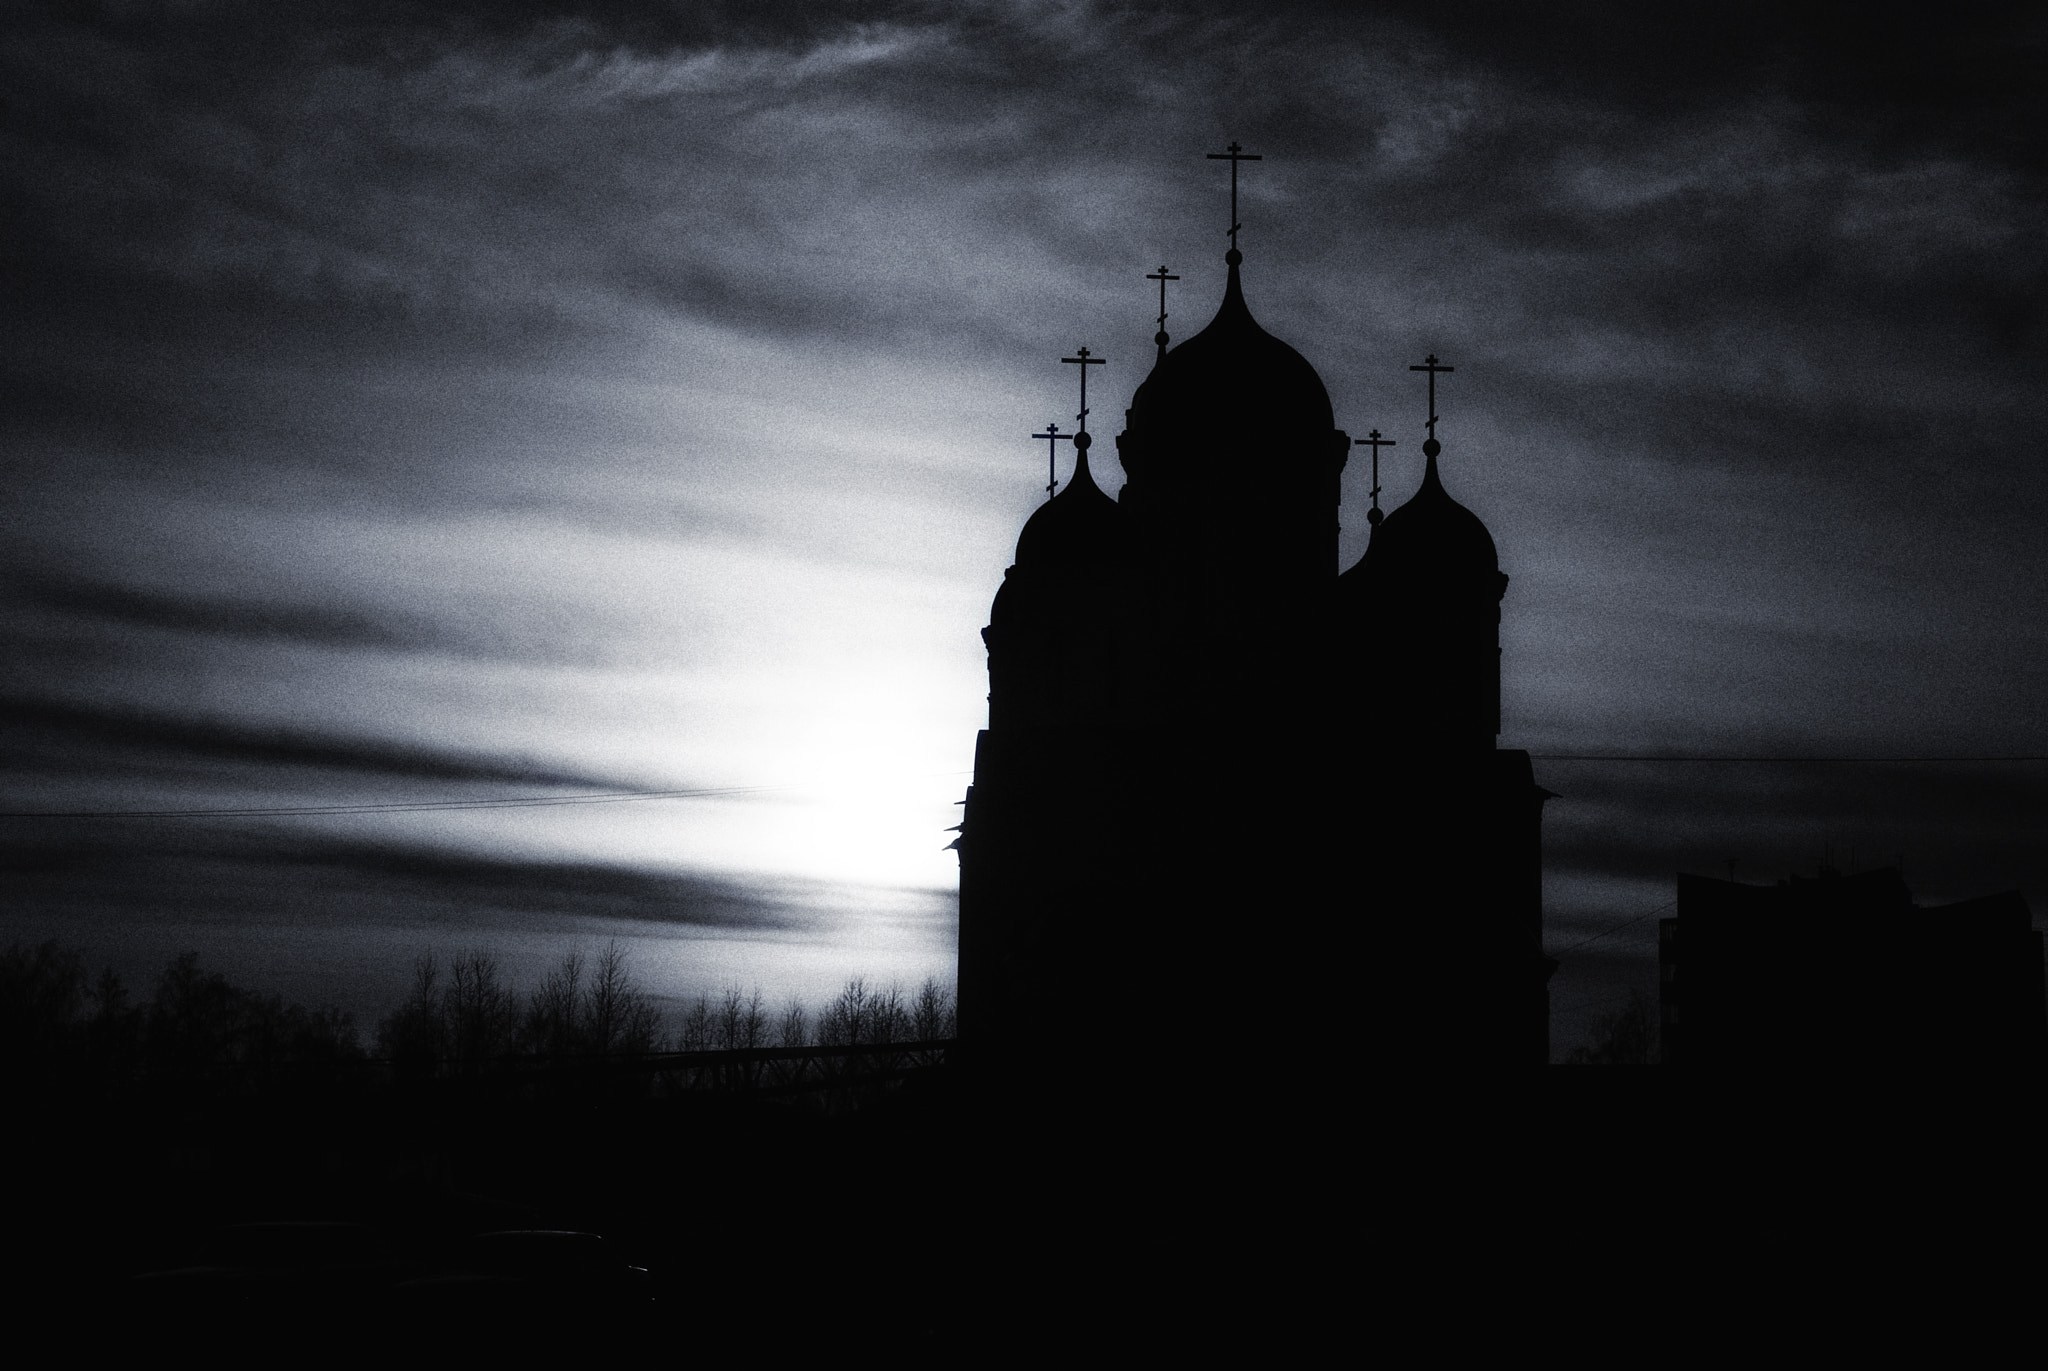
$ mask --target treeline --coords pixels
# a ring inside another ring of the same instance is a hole
[[[310,1009],[234,985],[218,974],[201,971],[196,953],[181,954],[164,970],[148,1002],[134,1000],[120,977],[110,969],[91,976],[81,954],[51,941],[28,949],[16,944],[0,954],[0,1043],[16,1083],[103,1094],[150,1083],[180,1089],[231,1084],[266,1070],[316,1080],[365,1057],[352,1016],[335,1008]]]
[[[613,942],[594,955],[570,952],[526,995],[509,985],[492,953],[479,949],[444,962],[431,954],[418,958],[407,999],[375,1026],[366,1045],[351,1015],[334,1008],[310,1009],[232,984],[186,952],[167,966],[148,1002],[137,1001],[111,969],[92,976],[79,952],[48,942],[0,952],[0,1049],[16,1065],[15,1080],[103,1094],[150,1086],[230,1092],[285,1080],[316,1085],[385,1062],[400,1079],[477,1075],[508,1063],[770,1048],[795,1049],[951,1039],[957,1018],[951,989],[930,977],[913,992],[855,977],[819,1012],[796,1000],[772,1007],[760,991],[735,988],[690,1002],[673,1022],[633,976],[625,953]]]
[[[506,985],[494,956],[475,950],[443,966],[431,954],[417,960],[411,994],[401,1007],[378,1024],[374,1038],[379,1056],[397,1063],[434,1062],[464,1068],[510,1057],[607,1055],[880,1044],[952,1037],[957,1019],[951,990],[932,977],[908,995],[895,984],[878,985],[855,976],[820,1013],[796,1000],[772,1008],[761,991],[730,987],[717,997],[698,997],[672,1025],[649,994],[633,978],[623,951],[613,942],[593,957],[572,951],[523,999]]]
[[[1598,1018],[1591,1044],[1572,1048],[1563,1059],[1565,1065],[1659,1065],[1662,1061],[1661,1032],[1661,1013],[1658,1003],[1640,989],[1631,990],[1627,1005]]]
[[[613,942],[593,960],[573,951],[524,999],[505,983],[494,956],[482,949],[454,958],[445,969],[432,954],[417,959],[411,993],[403,1004],[376,1027],[375,1042],[378,1055],[406,1068],[449,1065],[472,1067],[514,1055],[558,1054],[583,1055],[654,1051],[663,1040],[661,1016],[649,996],[632,981],[622,951]]]

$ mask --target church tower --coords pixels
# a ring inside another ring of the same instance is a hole
[[[1556,964],[1542,953],[1540,813],[1552,793],[1536,785],[1527,752],[1500,749],[1500,619],[1508,578],[1499,568],[1496,545],[1484,522],[1450,495],[1441,477],[1434,381],[1443,368],[1432,355],[1419,367],[1430,380],[1424,479],[1413,497],[1374,526],[1366,555],[1338,579],[1334,619],[1349,715],[1373,721],[1345,750],[1358,787],[1341,806],[1366,858],[1367,904],[1380,957],[1400,983],[1381,992],[1391,1011],[1382,1026],[1393,1040],[1418,1043],[1405,1054],[1482,1067],[1536,1066],[1548,1061],[1548,982]]]
[[[1165,1049],[1274,1048],[1305,1038],[1364,1060],[1437,1069],[1541,1063],[1547,1057],[1547,993],[1540,949],[1540,808],[1526,753],[1498,753],[1500,571],[1487,528],[1446,493],[1437,465],[1432,356],[1429,466],[1417,495],[1376,526],[1366,558],[1337,575],[1340,478],[1350,447],[1315,367],[1255,321],[1246,299],[1234,209],[1237,161],[1253,159],[1231,146],[1234,210],[1222,302],[1207,328],[1168,351],[1162,288],[1160,358],[1132,397],[1116,447],[1126,480],[1112,500],[1091,471],[1083,350],[1083,405],[1072,479],[1027,520],[983,636],[989,652],[990,708],[960,831],[962,1047],[997,1071],[1071,1056],[1078,1040]],[[1258,1005],[1266,1026],[1226,1045],[1202,1014]]]
[[[1095,484],[1089,464],[1091,437],[1084,428],[1073,436],[1076,456],[1071,480],[1027,520],[982,634],[990,662],[989,726],[977,740],[975,783],[969,790],[959,839],[962,909],[975,912],[961,921],[959,995],[972,1047],[999,1049],[1012,1040],[1061,1031],[1103,987],[1112,963],[1076,961],[1075,947],[1121,935],[1127,866],[1117,848],[1127,826],[1117,807],[1137,773],[1121,687],[1130,677],[1133,544],[1127,511]]]

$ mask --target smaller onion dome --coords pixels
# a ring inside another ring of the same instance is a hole
[[[1498,576],[1498,554],[1490,533],[1480,518],[1449,496],[1440,479],[1434,440],[1424,445],[1428,456],[1424,479],[1415,496],[1393,511],[1373,530],[1365,562],[1373,574],[1437,579],[1492,578]]]
[[[1013,566],[1005,571],[1005,578],[999,587],[991,605],[990,616],[990,628],[1011,623],[1022,617],[1020,596],[1014,591],[1011,573],[1015,570]],[[989,629],[985,628],[983,632],[984,642],[989,642]]]
[[[1021,571],[1059,573],[1100,567],[1122,559],[1125,550],[1122,508],[1095,484],[1088,463],[1089,435],[1083,432],[1075,436],[1077,454],[1074,472],[1066,487],[1032,514],[1021,531],[1014,562]]]

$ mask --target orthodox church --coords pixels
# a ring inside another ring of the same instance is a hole
[[[986,1062],[1047,1061],[1075,1050],[1120,1072],[1156,1055],[1311,1048],[1324,1071],[1340,1056],[1347,1070],[1485,1070],[1547,1062],[1549,959],[1541,952],[1540,788],[1525,752],[1500,750],[1499,618],[1507,581],[1487,526],[1450,493],[1434,407],[1436,358],[1426,364],[1431,406],[1424,476],[1411,499],[1380,518],[1375,429],[1370,548],[1339,575],[1340,477],[1352,449],[1315,367],[1256,321],[1248,304],[1234,224],[1222,302],[1208,327],[1169,350],[1162,309],[1157,362],[1132,396],[1114,449],[1125,480],[1114,499],[1098,484],[1085,397],[1069,480],[1026,521],[984,629],[991,692],[959,832],[961,1047]]]

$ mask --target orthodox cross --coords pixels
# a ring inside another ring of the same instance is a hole
[[[1072,435],[1060,433],[1056,423],[1049,423],[1047,432],[1030,435],[1034,439],[1048,439],[1048,499],[1052,497],[1056,490],[1056,442],[1062,440],[1072,440]]]
[[[1154,339],[1159,351],[1159,357],[1163,359],[1169,339],[1164,325],[1168,316],[1165,306],[1166,281],[1182,279],[1177,275],[1168,274],[1166,266],[1162,264],[1157,273],[1148,275],[1145,279],[1156,280],[1160,283],[1160,312],[1158,318],[1159,329]]]
[[[1382,438],[1377,429],[1371,431],[1367,438],[1352,440],[1354,446],[1370,446],[1372,450],[1372,486],[1371,491],[1372,507],[1367,516],[1370,525],[1378,525],[1384,517],[1379,507],[1379,496],[1381,492],[1378,463],[1380,447],[1397,445],[1396,441]]]
[[[1077,417],[1082,433],[1086,430],[1086,417],[1089,411],[1086,402],[1086,389],[1087,365],[1105,365],[1107,359],[1091,356],[1089,349],[1085,347],[1077,348],[1078,356],[1061,358],[1062,363],[1081,364],[1081,408]]]
[[[1428,437],[1425,443],[1426,456],[1434,457],[1441,448],[1434,435],[1434,426],[1438,420],[1434,404],[1434,384],[1436,374],[1454,372],[1454,367],[1439,365],[1436,355],[1430,354],[1423,365],[1411,365],[1409,370],[1428,372]]]
[[[1240,227],[1237,216],[1238,163],[1245,160],[1262,160],[1262,155],[1248,154],[1243,153],[1239,144],[1234,141],[1225,153],[1205,155],[1210,160],[1228,160],[1231,164],[1231,226],[1229,230],[1232,252],[1237,248],[1236,235]]]

